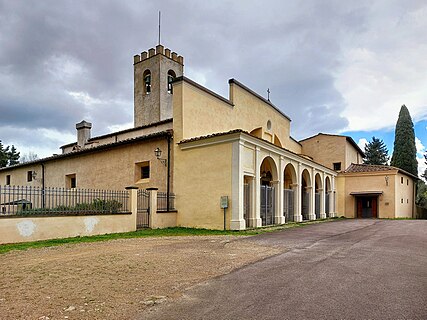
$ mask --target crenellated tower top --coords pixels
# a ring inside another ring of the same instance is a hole
[[[143,52],[139,55],[134,55],[134,126],[136,127],[150,124],[172,118],[173,113],[172,106],[172,98],[173,92],[172,83],[175,78],[183,76],[184,58],[176,53],[160,44],[155,47]]]

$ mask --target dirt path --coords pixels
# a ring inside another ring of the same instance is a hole
[[[243,237],[221,236],[205,236],[201,237],[177,237],[126,239],[104,242],[80,244],[12,252],[0,256],[0,319],[133,319],[139,312],[148,307],[180,296],[181,292],[190,286],[215,276],[228,273],[234,269],[274,254],[279,253],[279,249],[259,245],[246,241],[235,241]]]

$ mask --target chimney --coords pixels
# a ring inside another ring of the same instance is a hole
[[[90,138],[91,136],[91,130],[92,124],[83,120],[79,123],[76,124],[77,134],[77,144],[79,148],[84,148],[85,145]]]

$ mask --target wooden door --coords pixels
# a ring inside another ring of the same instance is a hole
[[[377,197],[373,197],[372,200],[372,216],[373,218],[377,218]]]

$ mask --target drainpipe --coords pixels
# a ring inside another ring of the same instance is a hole
[[[171,145],[171,136],[169,133],[167,136],[168,147],[167,164],[167,210],[169,213],[170,207],[170,198],[169,200],[170,192],[170,163]]]

